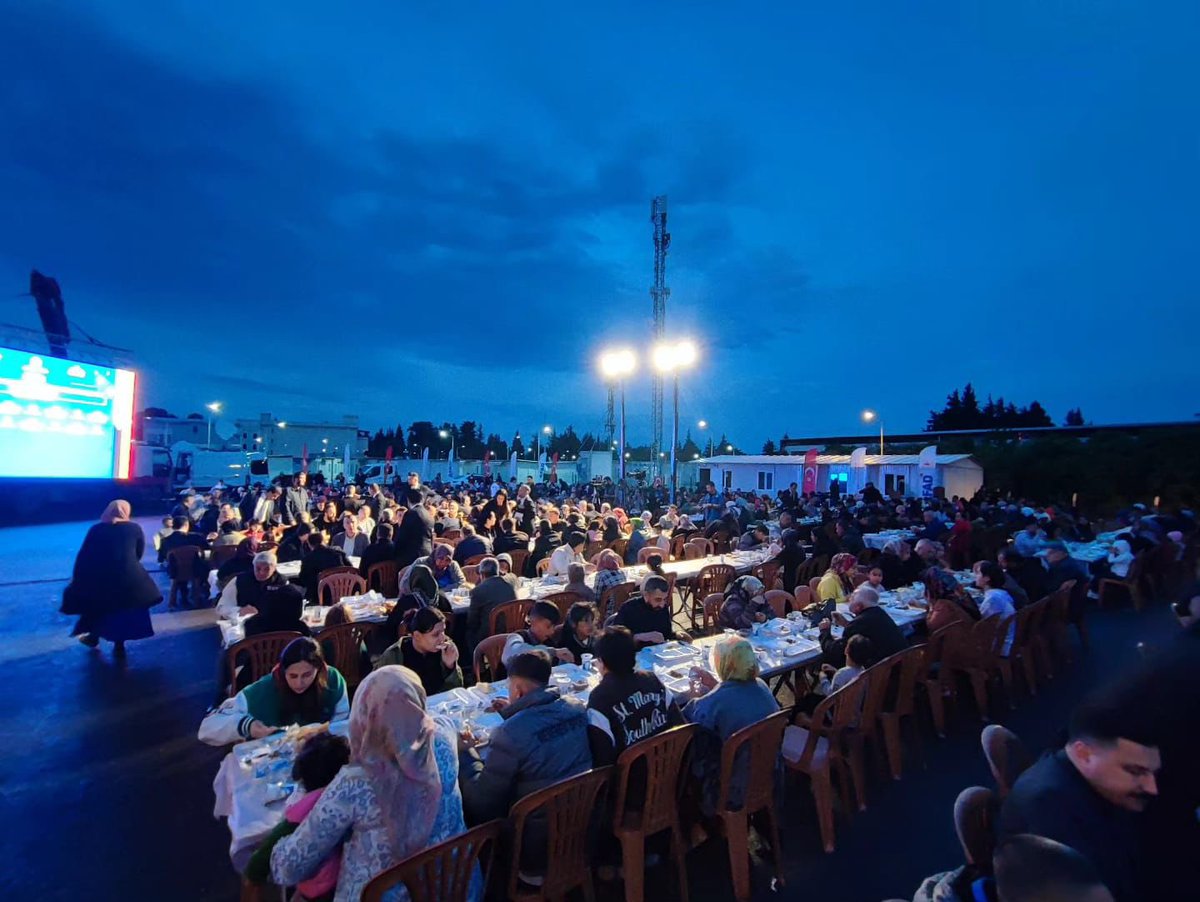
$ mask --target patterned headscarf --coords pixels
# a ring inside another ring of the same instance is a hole
[[[406,667],[389,665],[373,671],[360,684],[354,699],[349,720],[349,733],[352,761],[363,768],[374,790],[390,841],[393,864],[426,848],[440,806],[441,780],[433,750],[434,723],[425,711],[426,694],[416,673]]]
[[[958,594],[959,588],[958,580],[952,573],[937,567],[929,567],[922,575],[922,579],[931,598],[936,600],[942,598],[953,598]]]
[[[833,555],[831,560],[830,569],[839,575],[847,573],[855,567],[857,562],[856,557],[852,554],[843,552]]]
[[[758,661],[752,646],[745,638],[736,635],[724,637],[716,643],[713,652],[714,668],[718,677],[723,681],[747,682],[755,680],[759,675]]]
[[[100,520],[104,523],[111,523],[127,521],[131,518],[131,506],[129,502],[124,500],[114,500],[108,504],[101,516]]]
[[[622,562],[620,558],[612,549],[604,549],[598,555],[596,561],[597,568],[601,570],[621,570]]]

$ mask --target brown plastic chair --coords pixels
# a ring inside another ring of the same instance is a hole
[[[210,568],[217,569],[236,555],[238,546],[234,544],[227,544],[223,545],[217,545],[212,548],[210,555]]]
[[[871,743],[881,770],[887,763],[884,740],[880,726],[880,719],[898,680],[904,652],[898,652],[872,665],[863,675],[869,680],[861,717],[856,728],[847,734],[847,744],[850,755],[850,764],[859,792],[859,810],[866,810],[866,787],[864,763],[866,742]]]
[[[776,589],[779,576],[782,566],[777,560],[769,560],[751,569],[751,574],[760,580],[768,591]],[[778,588],[782,589],[781,583]]]
[[[461,567],[464,577],[464,581],[471,585],[478,585],[480,581],[479,566],[476,564],[466,564]]]
[[[706,633],[715,632],[719,622],[720,609],[724,599],[723,593],[712,593],[703,598],[703,617],[701,631]]]
[[[814,601],[814,598],[810,588],[806,585],[797,585],[792,595],[794,599],[793,606],[794,610],[802,611]]]
[[[623,564],[628,546],[628,539],[618,539],[609,543],[606,547],[615,552],[621,560]]]
[[[465,561],[461,562],[464,567],[470,565],[477,565],[484,559],[491,555],[484,553],[470,556]]]
[[[698,725],[690,724],[668,729],[632,745],[622,752],[616,763],[617,788],[613,820],[613,833],[621,843],[626,902],[642,902],[644,895],[645,842],[649,837],[670,830],[671,854],[676,864],[680,898],[685,902],[688,898],[686,862],[687,847],[679,815],[680,802],[687,782],[691,744],[699,729]],[[628,795],[630,774],[641,761],[645,776],[644,790],[633,800]]]
[[[924,667],[917,679],[917,684],[925,690],[930,709],[935,731],[940,738],[946,738],[946,721],[945,708],[947,700],[953,702],[957,696],[955,681],[946,674],[941,667],[943,652],[947,642],[961,632],[965,632],[968,628],[964,622],[959,621],[949,624],[933,633],[927,643]]]
[[[713,555],[715,552],[712,540],[699,536],[695,536],[688,540],[686,544],[691,546],[701,553],[696,557],[705,557]]]
[[[902,777],[903,753],[902,736],[904,725],[908,724],[911,743],[923,760],[920,732],[915,721],[915,701],[917,680],[927,671],[925,645],[918,645],[899,653],[900,662],[894,699],[878,714],[890,770],[893,779],[898,780]]]
[[[717,532],[710,540],[711,554],[725,554],[732,552],[734,540],[732,536],[722,532]]]
[[[638,565],[644,565],[649,557],[653,555],[660,555],[666,561],[669,557],[669,552],[665,552],[656,545],[649,545],[639,550],[637,561]]]
[[[247,685],[270,673],[277,663],[284,648],[293,640],[302,636],[298,631],[275,631],[261,634],[244,639],[229,647],[226,653],[230,678],[230,698],[237,694],[237,684],[242,681]],[[238,678],[237,669],[239,656],[244,659],[242,679]]]
[[[540,560],[539,560],[535,567],[536,576],[543,576],[548,572],[550,565],[550,559],[548,556]]]
[[[990,769],[997,785],[998,798],[1003,801],[1019,777],[1033,762],[1031,757],[1015,733],[1000,725],[990,724],[983,729],[981,736],[981,744]]]
[[[500,604],[493,608],[489,616],[489,635],[494,635],[501,632],[517,632],[526,625],[526,619],[534,603],[534,599],[519,599]]]
[[[335,567],[321,571],[318,576],[317,598],[319,604],[330,605],[337,603],[341,598],[365,593],[367,586],[366,580],[362,578],[354,567]]]
[[[751,877],[749,867],[749,822],[752,815],[759,813],[767,824],[776,873],[776,885],[784,886],[783,856],[778,827],[779,818],[775,806],[775,776],[785,729],[791,712],[784,710],[735,732],[722,744],[719,796],[715,812],[728,845],[735,900],[746,902],[751,898]],[[735,774],[744,786],[744,798],[738,808],[731,796]]]
[[[691,601],[688,611],[693,628],[697,625],[696,614],[703,616],[703,600],[712,594],[723,594],[728,585],[736,578],[736,570],[732,565],[716,563],[704,566],[684,590]]]
[[[1144,583],[1148,567],[1148,552],[1144,551],[1138,553],[1130,564],[1126,577],[1122,578],[1113,576],[1102,578],[1098,586],[1098,604],[1102,609],[1114,590],[1122,591],[1127,594],[1136,611],[1142,610],[1146,603]],[[1167,548],[1173,553],[1174,548]]]
[[[795,599],[791,594],[781,589],[769,589],[765,594],[766,601],[770,604],[773,614],[776,618],[785,618],[790,608],[795,610]]]
[[[820,576],[810,578],[807,584],[814,601],[819,601],[819,595],[818,588],[822,578],[824,578]]]
[[[682,546],[683,554],[683,560],[696,560],[704,558],[708,556],[706,548],[695,544],[689,541]]]
[[[518,576],[523,576],[526,562],[530,554],[529,550],[516,549],[505,552],[511,557],[512,561],[511,572]]]
[[[979,620],[965,630],[949,633],[942,648],[941,677],[944,682],[951,684],[958,673],[968,677],[981,718],[985,722],[990,720],[988,685],[992,678],[999,675],[997,647],[1002,641],[1013,618],[994,616]]]
[[[636,587],[631,581],[607,587],[602,593],[599,600],[599,612],[601,621],[614,614],[626,603],[633,593]]]
[[[342,675],[346,682],[348,691],[353,691],[369,671],[369,667],[364,669],[362,650],[369,645],[370,638],[381,624],[369,622],[349,622],[323,628],[316,637],[323,649],[328,645],[333,653],[326,656]]]
[[[844,749],[846,735],[860,716],[869,681],[860,676],[820,701],[811,718],[799,713],[796,724],[788,727],[783,736],[782,754],[788,767],[809,776],[817,810],[823,846],[827,853],[833,852],[835,847],[832,771],[837,768],[844,802],[848,805],[850,776],[847,765],[848,759]]]
[[[388,598],[394,597],[398,592],[398,564],[394,561],[382,561],[371,565],[367,571],[366,577],[368,588],[378,592]]]
[[[571,606],[576,603],[583,600],[583,597],[574,592],[560,592],[544,596],[541,600],[549,602],[555,605],[558,609],[561,615],[565,618]]]
[[[984,869],[985,873],[990,873],[994,847],[998,805],[994,793],[987,788],[975,786],[963,790],[957,798],[954,807],[954,819],[955,827],[967,864]]]
[[[440,843],[410,857],[371,879],[362,890],[361,902],[381,902],[388,891],[400,885],[406,887],[412,902],[468,902],[476,868],[479,863],[482,876],[480,898],[485,896],[495,852],[504,828],[504,820],[496,819]]]
[[[171,579],[168,601],[168,608],[174,608],[179,604],[188,605],[192,603],[201,604],[206,600],[207,588],[204,581],[204,574],[198,564],[203,560],[200,547],[194,546],[181,546],[170,551],[166,556],[166,560]]]
[[[609,766],[591,770],[559,782],[531,794],[515,803],[509,813],[513,836],[507,899],[512,900],[564,899],[569,892],[580,888],[586,900],[594,899],[589,837],[592,819],[587,815],[598,809],[601,793],[606,789],[614,768]],[[544,856],[548,866],[541,885],[535,888],[522,883],[519,874],[526,822],[534,815],[546,822],[547,845]]]
[[[461,528],[456,528],[452,529],[446,529],[439,538],[452,545],[456,544],[461,540],[462,536]]]
[[[491,681],[495,682],[503,678],[503,669],[502,656],[503,650],[511,633],[502,633],[485,638],[477,644],[473,652],[473,667],[476,684],[482,680],[485,664]]]

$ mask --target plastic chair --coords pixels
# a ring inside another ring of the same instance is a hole
[[[483,560],[491,555],[485,554],[477,554],[468,557],[465,561],[461,562],[464,567],[470,565],[478,565]]]
[[[366,577],[368,588],[378,592],[388,598],[394,597],[398,592],[398,566],[395,561],[381,561],[370,566],[367,571]]]
[[[574,592],[560,592],[544,596],[541,600],[549,602],[555,605],[564,619],[571,606],[577,602],[583,601],[583,597]]]
[[[1113,576],[1102,578],[1099,582],[1097,592],[1099,597],[1098,604],[1101,608],[1105,607],[1106,602],[1114,589],[1124,591],[1129,597],[1136,611],[1142,610],[1145,605],[1146,600],[1143,586],[1147,568],[1149,552],[1144,551],[1137,554],[1130,564],[1127,575],[1123,578]]]
[[[995,835],[998,806],[994,793],[987,788],[975,786],[963,790],[957,798],[954,807],[954,818],[955,828],[967,863],[981,869],[985,874],[990,874],[992,869],[992,858],[996,840]]]
[[[751,898],[751,883],[749,867],[749,820],[752,815],[759,814],[766,821],[775,865],[777,887],[784,886],[783,856],[778,827],[778,814],[775,807],[775,778],[784,732],[788,725],[789,711],[780,711],[756,723],[735,732],[722,744],[719,797],[716,808],[716,814],[728,844],[735,899],[745,902]],[[735,775],[744,789],[744,797],[739,805],[731,796]]]
[[[981,719],[986,722],[990,720],[988,684],[994,676],[1000,676],[998,662],[998,646],[1001,645],[1013,618],[994,616],[977,621],[968,629],[948,634],[942,650],[941,675],[943,681],[952,682],[956,674],[963,674],[968,678]]]
[[[452,546],[457,544],[462,539],[462,532],[460,528],[445,529],[439,538],[440,538]]]
[[[760,580],[768,591],[776,589],[782,565],[777,560],[769,560],[752,568],[751,574]],[[782,588],[781,584],[778,588]]]
[[[526,626],[526,619],[534,603],[534,599],[519,599],[500,604],[491,610],[489,617],[489,635],[494,635],[501,632],[515,632]]]
[[[210,553],[210,565],[211,569],[217,569],[236,555],[238,546],[234,544],[227,544],[223,545],[217,545],[213,547]]]
[[[271,671],[278,662],[283,649],[293,640],[302,636],[298,631],[277,631],[264,633],[241,640],[228,648],[226,655],[230,680],[230,698],[237,694],[237,684],[242,681],[247,685],[254,682]],[[243,670],[239,676],[237,669],[241,657]]]
[[[891,774],[894,780],[899,780],[902,775],[903,756],[902,733],[905,724],[909,725],[911,742],[923,760],[920,731],[915,722],[916,681],[926,670],[926,645],[917,645],[897,654],[900,659],[895,695],[891,703],[878,713]]]
[[[511,572],[518,576],[523,576],[526,562],[530,554],[529,550],[516,549],[505,552],[511,557],[512,561]]]
[[[668,729],[636,743],[621,753],[616,762],[617,788],[613,819],[613,833],[621,843],[626,902],[641,902],[644,896],[645,842],[649,837],[670,830],[671,855],[676,863],[680,898],[685,902],[688,898],[686,862],[687,847],[679,815],[680,802],[687,782],[691,744],[699,729],[698,725],[690,724]],[[630,774],[640,762],[645,775],[644,789],[633,800],[629,796]],[[630,801],[637,803],[632,808],[626,804]]]
[[[725,596],[720,593],[712,593],[704,597],[702,604],[703,608],[702,632],[715,632],[719,622],[719,612]]]
[[[645,565],[649,557],[653,555],[659,555],[663,557],[665,562],[669,556],[669,552],[665,552],[656,545],[649,545],[639,550],[637,562],[638,565]]]
[[[480,581],[479,566],[476,564],[466,564],[461,567],[464,577],[465,582],[471,585],[478,585]]]
[[[503,633],[487,637],[477,644],[473,652],[473,667],[476,684],[482,680],[485,666],[492,682],[503,679],[504,669],[502,659],[503,650],[511,633]]]
[[[513,845],[507,895],[508,900],[563,899],[572,890],[581,889],[586,900],[595,899],[590,858],[591,819],[587,814],[597,809],[601,794],[605,790],[614,770],[611,766],[591,770],[559,782],[531,794],[515,803],[508,814],[513,830]],[[533,815],[545,822],[547,839],[544,861],[554,865],[547,868],[542,884],[534,888],[520,881],[520,864],[526,824]]]
[[[686,545],[692,546],[697,550],[701,552],[697,557],[705,557],[713,555],[715,552],[712,540],[699,536],[695,536],[687,541]]]
[[[801,611],[808,607],[814,600],[813,594],[807,585],[797,585],[792,595],[794,599],[793,608],[795,610]]]
[[[477,863],[481,871],[480,897],[485,897],[495,851],[504,829],[504,820],[496,819],[447,840],[408,858],[371,879],[362,890],[361,902],[381,902],[391,888],[404,885],[412,902],[465,902],[469,899]]]
[[[788,767],[809,776],[816,807],[824,850],[831,854],[835,847],[832,773],[834,769],[838,770],[844,798],[848,800],[849,775],[844,747],[845,734],[860,716],[869,680],[860,676],[821,701],[810,718],[802,714],[797,715],[797,724],[788,726],[783,736],[782,753]]]
[[[543,576],[548,572],[550,565],[550,561],[549,556],[538,561],[536,565],[535,570],[537,576]]]
[[[693,627],[697,625],[696,614],[700,613],[703,617],[703,606],[700,602],[712,594],[723,594],[728,585],[736,578],[736,570],[732,565],[716,563],[704,566],[684,590],[690,599],[689,616]]]
[[[790,609],[795,610],[795,599],[791,594],[781,589],[769,589],[765,594],[766,601],[770,604],[773,614],[776,618],[785,618]]]
[[[618,555],[623,565],[628,547],[628,539],[619,539],[608,543],[607,547]]]
[[[924,666],[917,679],[917,684],[925,690],[930,709],[935,731],[940,738],[945,738],[946,734],[945,702],[948,698],[952,703],[957,695],[954,680],[947,677],[942,668],[943,652],[947,641],[959,633],[968,630],[964,622],[954,622],[940,629],[931,635],[927,644]]]
[[[369,622],[350,622],[327,627],[318,634],[317,638],[323,649],[329,646],[332,654],[327,654],[327,659],[342,675],[346,682],[348,691],[353,691],[370,670],[369,665],[363,662],[363,651],[368,645],[369,639],[381,624]]]
[[[602,593],[599,600],[599,613],[602,620],[616,613],[630,598],[635,588],[635,584],[631,582],[626,582],[608,587]]]
[[[985,727],[981,734],[981,744],[990,769],[997,785],[997,793],[1001,802],[1006,797],[1018,778],[1033,762],[1031,757],[1015,733],[1000,725],[992,724]]]
[[[321,571],[318,576],[317,597],[319,605],[331,605],[337,603],[341,598],[365,593],[367,586],[366,580],[352,567],[336,567]]]
[[[170,551],[166,556],[167,569],[171,579],[167,608],[172,609],[181,605],[186,606],[193,603],[199,606],[207,601],[207,589],[206,574],[198,564],[203,560],[200,547],[195,546],[181,546]]]

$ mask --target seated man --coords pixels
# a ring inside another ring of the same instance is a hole
[[[191,526],[189,520],[181,516],[172,518],[172,532],[163,538],[159,546],[157,558],[160,564],[165,563],[169,552],[177,547],[192,546],[202,549],[206,549],[210,546],[203,535],[191,532]]]
[[[588,698],[588,732],[594,763],[598,766],[610,765],[629,745],[683,722],[681,714],[671,695],[654,673],[635,669],[637,644],[629,630],[623,627],[615,626],[604,630],[594,642],[594,651],[601,680]]]
[[[502,579],[513,587],[515,592],[520,586],[520,577],[512,572],[513,561],[511,555],[506,552],[502,552],[495,556],[499,566],[499,574]]]
[[[460,782],[465,816],[469,825],[505,817],[513,802],[553,783],[589,770],[593,766],[587,739],[587,714],[583,704],[574,698],[561,698],[557,689],[549,688],[552,661],[544,652],[534,651],[517,655],[508,665],[509,698],[495,700],[504,723],[492,730],[486,763],[473,748],[470,736],[464,736],[460,750]]]
[[[271,551],[262,551],[254,556],[252,572],[240,574],[226,585],[217,604],[217,615],[232,621],[239,616],[250,617],[245,626],[246,636],[275,631],[294,631],[307,635],[310,631],[301,619],[304,606],[303,590],[278,573],[276,555]]]
[[[480,555],[487,555],[492,553],[491,540],[477,534],[475,527],[469,523],[464,523],[461,529],[462,537],[454,551],[453,560],[461,565],[471,558]]]
[[[846,624],[841,639],[832,639],[830,619],[819,622],[819,637],[825,662],[835,667],[841,667],[845,662],[845,646],[853,636],[860,635],[867,637],[870,641],[877,661],[908,648],[908,643],[900,629],[887,612],[878,606],[879,596],[875,590],[866,585],[861,585],[851,594],[849,609],[854,618]]]
[[[550,644],[562,619],[560,611],[556,605],[547,601],[537,601],[533,605],[528,616],[529,623],[528,628],[513,630],[502,651],[502,661],[507,668],[512,659],[519,655],[534,651],[543,651],[557,663],[573,663],[574,657],[567,648],[554,648]],[[505,624],[511,630],[516,624]]]
[[[516,599],[515,589],[511,583],[500,577],[498,561],[494,558],[486,558],[478,564],[480,581],[470,592],[470,600],[467,621],[467,644],[471,652],[488,635],[489,621],[492,610],[499,605]],[[509,624],[510,628],[519,625]]]
[[[498,553],[516,550],[529,551],[529,534],[516,531],[514,520],[510,517],[505,517],[500,522],[500,533],[492,542],[493,550]]]
[[[768,544],[770,536],[768,528],[764,525],[760,524],[755,526],[740,537],[739,541],[737,546],[738,550],[753,550],[758,549]]]
[[[374,529],[374,539],[360,556],[359,573],[366,579],[370,567],[378,563],[394,561],[395,557],[395,546],[392,540],[393,534],[393,525],[384,521]],[[395,591],[394,585],[390,591]]]
[[[311,604],[319,604],[318,589],[320,573],[330,568],[350,566],[350,561],[341,549],[326,546],[323,533],[315,529],[308,537],[309,551],[302,562],[298,581],[304,589],[307,601]]]
[[[358,519],[354,513],[346,512],[341,519],[342,529],[331,537],[329,547],[340,550],[349,557],[356,557],[361,558],[369,544],[368,535],[360,531]]]
[[[691,637],[685,631],[675,629],[669,601],[670,583],[663,577],[651,574],[643,579],[640,593],[632,595],[611,619],[610,625],[627,627],[637,642],[643,645],[658,644],[674,639],[691,643]]]
[[[555,576],[568,576],[570,563],[584,563],[582,552],[587,543],[587,537],[585,531],[573,530],[566,533],[562,544],[553,551],[550,556],[550,564],[546,575]]]
[[[1064,899],[1079,902],[1113,902],[1114,897],[1104,884],[1093,865],[1077,851],[1059,842],[1040,836],[1018,834],[999,844],[993,856],[996,895],[999,899],[1017,902],[1057,902]]]
[[[1086,700],[1071,716],[1067,746],[1040,759],[1019,777],[1002,807],[998,832],[1001,840],[1020,834],[1034,834],[1061,842],[1080,852],[1096,869],[1117,901],[1145,898],[1138,869],[1140,814],[1158,793],[1156,775],[1162,764],[1158,747],[1144,725],[1123,705],[1113,704],[1109,698]]]

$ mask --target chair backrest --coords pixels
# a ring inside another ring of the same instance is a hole
[[[705,632],[715,629],[719,619],[720,608],[724,599],[723,593],[711,593],[703,597],[702,604],[703,615],[702,628]]]
[[[793,606],[794,610],[802,610],[809,606],[814,600],[812,591],[808,585],[800,585],[798,584],[792,594],[794,599]]]
[[[927,672],[927,646],[923,644],[911,647],[899,653],[901,661],[894,699],[889,713],[905,716],[913,714],[915,707],[915,692],[917,680]]]
[[[489,616],[489,635],[494,635],[501,632],[514,632],[524,628],[526,618],[534,603],[533,599],[519,599],[500,604],[493,608]]]
[[[376,591],[389,598],[397,594],[398,590],[398,565],[394,560],[377,562],[368,568],[366,578],[369,589]]]
[[[465,582],[474,585],[478,585],[480,581],[479,565],[475,564],[466,564],[461,567],[464,577]]]
[[[477,554],[469,557],[463,562],[463,566],[472,565],[477,565],[485,558],[489,556],[488,554]]]
[[[656,545],[650,545],[639,549],[637,563],[640,565],[644,565],[649,557],[656,554],[662,556],[666,561],[667,555]]]
[[[835,739],[854,726],[861,716],[864,701],[872,679],[867,671],[834,692],[829,695],[817,705],[811,719],[810,739],[804,753],[809,756],[815,747],[814,737],[824,735]]]
[[[1049,602],[1047,616],[1047,625],[1053,627],[1068,624],[1071,597],[1075,584],[1075,580],[1068,580],[1049,596]]]
[[[868,686],[865,696],[860,727],[866,733],[873,734],[878,717],[883,711],[893,685],[898,679],[905,651],[901,651],[876,662],[862,675],[868,679]]]
[[[528,550],[520,549],[512,549],[507,552],[510,556],[512,560],[512,565],[511,572],[518,576],[523,576],[526,562],[530,553]]]
[[[261,634],[244,639],[229,647],[227,651],[228,671],[231,677],[230,688],[230,697],[237,695],[237,686],[239,682],[248,685],[270,672],[278,662],[283,649],[294,639],[300,637],[301,633],[293,631],[275,631]],[[243,672],[240,679],[234,677],[240,657],[243,661]]]
[[[564,619],[571,606],[575,603],[584,600],[581,596],[574,592],[560,592],[544,596],[542,600],[552,603],[557,607]]]
[[[682,546],[682,556],[684,560],[695,560],[703,558],[707,556],[706,550],[702,547],[689,542]]]
[[[854,572],[850,577],[852,586],[856,588],[863,583],[867,581],[868,577],[867,573],[861,572]]]
[[[231,544],[214,546],[211,552],[210,559],[210,566],[215,569],[235,556],[237,552],[237,545]]]
[[[330,646],[332,653],[327,656],[328,662],[337,668],[346,681],[348,689],[352,690],[357,687],[368,671],[364,669],[362,658],[363,648],[380,624],[368,622],[349,622],[325,628],[318,634],[317,638],[323,649]]]
[[[812,596],[815,600],[819,598],[818,589],[822,577],[818,576],[816,577],[812,577],[808,582],[808,587]]]
[[[490,680],[494,682],[503,678],[502,652],[511,633],[502,633],[485,638],[477,644],[473,652],[473,667],[476,683],[483,679],[484,667],[486,665]]]
[[[791,716],[789,709],[771,715],[732,734],[721,747],[720,787],[717,811],[729,810],[731,787],[736,773],[740,783],[744,780],[745,792],[742,810],[751,813],[774,804],[775,776],[784,731]],[[738,753],[748,747],[749,753],[742,762],[738,762]]]
[[[826,556],[810,557],[798,566],[796,572],[796,584],[799,585],[809,583],[813,577],[818,577],[822,575],[828,567],[828,559]]]
[[[470,898],[477,863],[480,867],[483,882],[479,887],[479,897],[483,898],[486,892],[496,848],[503,832],[504,821],[497,818],[412,856],[371,879],[362,890],[361,902],[382,902],[386,893],[393,888],[402,885],[406,887],[412,902],[466,902]]]
[[[607,587],[601,594],[599,601],[599,609],[602,617],[606,617],[616,612],[631,596],[635,588],[635,584],[631,582],[626,582]]]
[[[791,594],[781,589],[770,589],[765,593],[765,597],[772,610],[773,615],[778,618],[785,618],[789,608],[795,609],[795,599]]]
[[[540,560],[539,560],[535,567],[536,573],[539,576],[545,575],[548,571],[550,566],[550,557],[546,557]]]
[[[608,543],[607,547],[615,552],[621,560],[623,562],[624,562],[629,540],[627,539],[619,539]]]
[[[331,605],[337,603],[341,598],[365,593],[367,587],[366,580],[360,576],[354,567],[335,567],[321,571],[318,576],[317,598],[319,603],[325,605]]]
[[[777,560],[769,560],[751,569],[751,574],[760,580],[768,591],[775,589],[776,585],[782,565]]]
[[[508,899],[519,898],[519,873],[526,822],[535,815],[546,824],[546,844],[544,860],[554,865],[547,868],[539,894],[540,898],[559,899],[565,897],[568,892],[586,883],[590,873],[589,838],[591,819],[587,814],[596,810],[614,769],[609,766],[591,770],[551,785],[519,800],[510,808],[509,819],[513,826],[512,857],[509,872]]]
[[[173,571],[173,579],[182,582],[192,580],[196,575],[196,562],[201,550],[196,546],[183,546],[170,550],[166,557],[169,565],[169,569]]]
[[[727,534],[722,532],[717,532],[710,541],[711,554],[721,554],[731,552],[733,545],[733,538]]]
[[[452,546],[458,542],[462,537],[462,533],[461,528],[445,529],[439,538],[440,538]]]
[[[1006,797],[1019,776],[1033,763],[1031,757],[1015,733],[998,724],[990,724],[983,729],[981,736],[981,744],[990,769],[997,785],[998,797],[1002,800]]]
[[[955,828],[967,863],[982,869],[990,875],[992,858],[995,845],[995,834],[998,804],[994,793],[987,788],[975,786],[963,790],[957,798],[954,807],[954,818]]]
[[[992,666],[995,658],[996,645],[1001,626],[1009,622],[1008,618],[993,616],[976,621],[964,630],[947,634],[942,649],[942,660],[952,667],[988,669]]]
[[[702,552],[699,556],[702,557],[714,554],[713,542],[709,539],[699,536],[695,536],[688,540],[687,544],[694,547]]]
[[[693,584],[694,596],[702,598],[713,593],[723,593],[728,586],[736,578],[736,569],[731,565],[718,563],[704,566],[697,575]]]
[[[618,829],[626,826],[626,816],[636,815],[638,819],[638,831],[645,835],[650,835],[669,828],[678,817],[679,803],[689,775],[688,758],[692,742],[699,729],[698,725],[688,724],[665,730],[626,748],[616,760],[616,796],[614,808],[614,827]],[[635,799],[627,799],[630,774],[638,762],[644,762],[645,778],[644,791]]]

